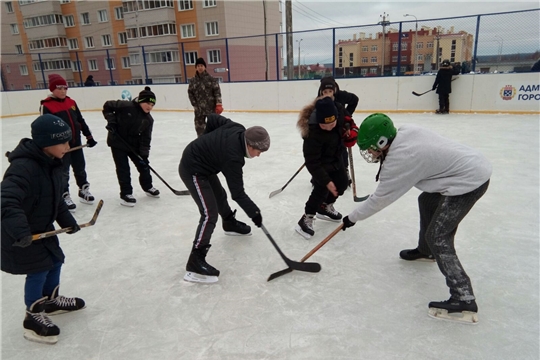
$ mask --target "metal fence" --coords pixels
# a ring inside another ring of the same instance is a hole
[[[224,82],[257,81],[276,81],[320,78],[330,74],[337,78],[434,74],[443,58],[461,65],[462,73],[493,73],[530,71],[532,66],[540,57],[540,8],[531,10],[436,19],[417,19],[411,15],[402,21],[298,32],[210,40],[121,47],[100,50],[42,51],[33,50],[29,53],[1,53],[1,74],[2,90],[22,90],[46,88],[49,73],[70,74],[66,78],[70,86],[83,86],[87,76],[91,74],[98,85],[110,85],[162,83],[186,83],[195,72],[195,59],[200,56],[206,59],[208,71]],[[286,48],[287,36],[291,37],[293,58],[288,61]]]

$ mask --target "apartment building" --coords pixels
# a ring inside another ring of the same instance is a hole
[[[276,34],[280,32],[282,17],[281,2],[270,0],[257,2],[204,0],[148,0],[98,1],[76,0],[19,0],[0,2],[2,27],[1,40],[1,77],[3,90],[15,90],[47,88],[48,74],[57,73],[65,77],[70,86],[81,86],[88,75],[92,75],[98,85],[161,83],[185,83],[195,72],[194,65],[197,57],[204,57],[208,66],[207,70],[222,81],[237,81],[275,79],[279,76],[282,60],[273,54],[281,53],[282,41]]]

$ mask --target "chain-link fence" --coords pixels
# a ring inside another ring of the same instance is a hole
[[[67,78],[69,86],[84,86],[86,80],[91,74],[96,85],[187,83],[195,73],[195,60],[201,56],[207,61],[207,71],[223,82],[258,81],[276,81],[320,78],[332,74],[335,78],[435,74],[443,58],[459,65],[462,73],[494,73],[531,71],[531,67],[540,57],[540,9],[533,10],[425,20],[409,15],[399,22],[382,21],[376,24],[260,36],[239,37],[210,40],[146,45],[98,50],[54,52],[35,49],[28,53],[1,53],[1,74],[2,90],[24,90],[45,88],[50,73],[57,73]]]

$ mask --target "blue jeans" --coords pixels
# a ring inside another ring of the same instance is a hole
[[[52,295],[53,291],[59,284],[62,262],[57,260],[52,269],[37,273],[27,274],[26,278],[24,296],[25,304],[28,310],[34,302],[43,297]]]

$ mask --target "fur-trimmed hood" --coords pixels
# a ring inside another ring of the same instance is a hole
[[[314,99],[311,103],[307,105],[300,111],[297,123],[297,127],[300,132],[302,138],[308,137],[309,133],[309,124],[316,124],[317,122],[315,117],[316,113],[315,105],[317,101],[322,98],[322,96]]]

